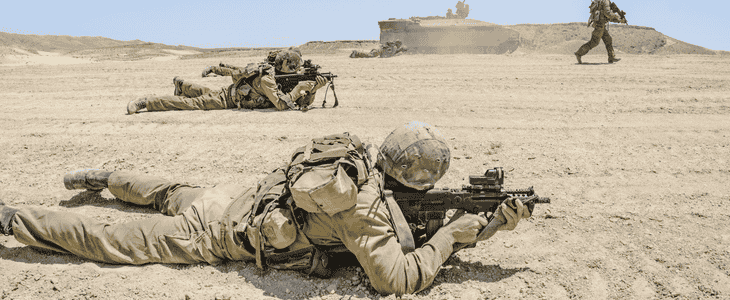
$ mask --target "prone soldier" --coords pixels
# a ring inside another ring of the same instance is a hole
[[[462,245],[476,242],[479,232],[489,224],[488,220],[476,214],[464,214],[440,228],[421,246],[406,253],[394,228],[393,212],[401,210],[384,202],[385,187],[400,185],[416,191],[428,191],[447,171],[450,161],[450,152],[445,140],[437,129],[421,122],[412,122],[393,131],[379,148],[372,145],[364,146],[356,136],[345,133],[317,139],[296,151],[292,162],[276,170],[260,181],[255,189],[233,184],[202,188],[151,176],[121,171],[86,170],[66,174],[64,184],[67,189],[109,190],[114,196],[127,203],[154,207],[166,216],[109,225],[88,216],[34,207],[17,207],[0,204],[0,234],[12,235],[20,242],[43,249],[72,254],[91,260],[113,264],[174,263],[178,264],[219,263],[229,260],[256,262],[259,267],[300,270],[306,274],[328,275],[328,258],[333,247],[346,250],[362,267],[376,290],[384,294],[402,294],[418,292],[430,286],[443,263]],[[505,221],[497,230],[513,230],[521,219],[530,217],[530,211],[518,200],[514,200],[514,209],[502,203],[496,213]],[[325,164],[325,168],[309,168],[314,164]],[[321,176],[330,171],[336,176]]]
[[[208,77],[212,74],[219,76],[231,76],[235,84],[237,79],[236,75],[241,73],[245,71],[245,67],[236,66],[220,62],[218,66],[210,66],[205,68],[202,73],[202,78]],[[297,47],[291,47],[285,50],[276,50],[270,51],[266,58],[264,62],[273,65],[275,64],[276,56],[283,51],[292,51],[302,57],[302,53]]]
[[[400,55],[405,53],[409,49],[405,46],[403,46],[401,41],[397,40],[393,42],[387,42],[383,45],[376,49],[372,49],[370,52],[366,52],[355,50],[350,54],[350,58],[373,58],[375,57],[386,58]]]
[[[214,110],[236,108],[273,108],[277,110],[304,108],[314,101],[316,91],[327,84],[327,80],[320,76],[311,81],[302,81],[290,91],[283,91],[279,89],[275,79],[276,74],[295,74],[302,64],[301,55],[296,51],[286,50],[277,53],[273,64],[268,62],[250,64],[240,71],[232,74],[234,82],[230,86],[215,90],[193,83],[188,82],[176,76],[173,80],[175,88],[173,96],[153,96],[143,97],[129,102],[127,106],[127,114],[134,114],[143,109],[150,111],[191,110]]]

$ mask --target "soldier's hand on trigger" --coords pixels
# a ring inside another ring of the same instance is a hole
[[[486,219],[475,214],[463,213],[463,210],[454,215],[449,223],[442,228],[453,237],[455,242],[458,243],[470,244],[477,241],[477,236],[488,223]]]
[[[506,223],[499,227],[498,230],[514,230],[521,219],[530,217],[529,209],[526,208],[518,198],[514,202],[516,206],[516,212],[505,203],[501,203],[498,213],[501,212],[502,216],[506,219]]]

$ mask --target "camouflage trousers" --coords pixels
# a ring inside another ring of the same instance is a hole
[[[21,208],[13,219],[13,234],[18,241],[28,245],[64,253],[69,253],[94,261],[117,264],[175,263],[188,264],[204,262],[214,264],[226,260],[250,260],[255,257],[238,244],[233,226],[250,211],[254,190],[231,185],[202,188],[174,182],[156,177],[117,171],[109,177],[109,189],[112,194],[123,201],[131,204],[151,206],[166,215],[114,224],[109,224],[88,216],[39,208]]]
[[[590,40],[579,48],[575,53],[577,55],[582,56],[588,53],[591,49],[595,48],[599,44],[602,39],[604,43],[609,57],[610,58],[614,58],[615,56],[614,50],[612,44],[612,38],[606,28],[606,24],[602,22],[595,23],[595,28],[593,32]]]
[[[216,110],[233,108],[237,108],[237,104],[233,101],[228,101],[228,88],[222,88],[218,90],[212,90],[209,88],[196,84],[183,81],[180,87],[181,93],[176,96],[151,96],[145,98],[147,111],[191,110]]]
[[[380,56],[381,52],[382,51],[378,49],[374,49],[369,52],[366,52],[355,50],[350,54],[350,58],[374,58]]]

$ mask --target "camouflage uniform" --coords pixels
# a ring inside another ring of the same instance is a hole
[[[205,69],[202,74],[202,77],[207,77],[211,73],[221,76],[231,76],[234,83],[237,81],[236,75],[244,72],[245,68],[223,63],[222,62],[217,66],[210,66]],[[291,51],[297,53],[301,58],[302,54],[301,51],[295,47],[291,47],[285,50],[276,50],[270,51],[266,58],[264,62],[273,65],[275,64],[275,61],[278,54],[284,51]]]
[[[274,108],[278,110],[283,110],[294,108],[293,103],[302,96],[307,98],[301,102],[310,105],[314,99],[316,91],[309,94],[294,94],[279,90],[274,77],[276,73],[273,66],[264,64],[263,74],[247,79],[243,79],[241,72],[234,72],[231,77],[235,83],[227,87],[215,90],[182,80],[176,81],[176,90],[180,94],[173,96],[152,96],[144,97],[139,100],[143,102],[148,111],[191,110],[209,110],[239,108]],[[299,84],[306,85],[311,91],[317,83],[313,81],[304,81]],[[245,80],[247,84],[241,85],[237,84],[238,80]]]
[[[108,185],[110,192],[122,201],[140,205],[151,205],[167,216],[115,224],[108,224],[86,216],[40,208],[22,208],[16,213],[12,224],[13,234],[18,241],[28,245],[64,253],[69,253],[95,261],[117,264],[177,263],[191,264],[203,262],[215,264],[227,259],[244,260],[253,256],[236,245],[237,238],[231,229],[240,214],[246,214],[251,206],[233,212],[231,204],[236,200],[243,201],[252,194],[252,190],[232,185],[209,188],[201,188],[168,181],[160,178],[118,171],[111,174]]]
[[[173,79],[175,90],[174,96],[156,96],[144,97],[130,102],[127,107],[127,113],[133,114],[145,108],[149,111],[187,110],[208,110],[234,108],[274,108],[278,110],[296,108],[295,102],[301,107],[311,105],[315,97],[317,82],[313,81],[302,81],[291,91],[283,91],[279,89],[274,76],[281,74],[292,74],[280,72],[281,63],[286,62],[292,72],[296,72],[301,64],[301,53],[297,50],[271,51],[266,62],[250,64],[244,68],[225,66],[230,72],[234,83],[227,87],[214,90],[195,84],[189,83],[177,77]]]
[[[355,50],[350,54],[350,58],[370,58],[379,57],[381,52],[382,52],[382,48],[377,48],[379,49],[373,49],[369,52],[367,52]]]
[[[385,45],[381,45],[380,48],[371,50],[369,53],[355,50],[351,53],[350,58],[372,58],[376,57],[385,58],[401,55],[407,51],[407,47],[403,46],[399,40],[394,42],[386,42]]]
[[[180,80],[180,82],[176,82],[176,89],[178,95],[172,96],[150,96],[141,98],[144,102],[148,111],[190,110],[214,110],[235,108],[238,106],[235,100],[229,95],[229,88],[223,88],[215,90],[196,84],[187,82]]]
[[[610,10],[610,6],[611,2],[608,0],[593,0],[591,7],[596,6],[592,11],[589,21],[594,28],[591,39],[577,50],[575,54],[580,64],[581,62],[580,57],[586,54],[603,40],[608,54],[608,61],[611,63],[620,60],[616,58],[612,44],[612,39],[606,27],[609,22],[625,22],[619,15]]]
[[[64,253],[71,253],[90,260],[118,264],[172,263],[190,264],[203,262],[214,264],[229,260],[250,261],[256,259],[245,235],[236,230],[252,209],[256,190],[233,185],[218,186],[210,188],[195,187],[150,176],[118,171],[108,176],[108,188],[113,195],[125,202],[141,205],[151,205],[165,215],[144,220],[115,224],[108,224],[86,216],[40,208],[20,208],[11,219],[12,233],[18,241],[28,245]],[[378,169],[374,169],[358,193],[355,206],[333,215],[322,213],[305,213],[301,232],[314,244],[320,246],[343,246],[354,255],[368,276],[373,287],[381,293],[396,294],[413,293],[424,289],[432,283],[440,267],[453,252],[454,238],[449,234],[440,231],[421,247],[405,255],[396,236],[390,213],[381,197],[383,174]]]
[[[225,64],[221,62],[218,66],[211,66],[205,69],[201,77],[207,77],[211,73],[221,76],[229,76],[233,77],[233,75],[242,72],[243,68],[236,66]],[[236,81],[234,78],[234,82]]]
[[[464,3],[466,1],[458,1],[456,5],[457,10],[456,15],[457,18],[462,19],[466,19],[469,13],[469,5]]]

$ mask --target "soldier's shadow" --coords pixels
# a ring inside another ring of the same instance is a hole
[[[611,63],[594,63],[585,62],[581,63],[575,63],[575,65],[608,65]]]
[[[359,265],[354,257],[348,262],[340,262],[333,265],[332,275],[327,278],[320,278],[295,271],[286,271],[269,269],[262,271],[257,268],[254,262],[230,262],[216,267],[223,273],[229,272],[233,269],[237,270],[239,276],[244,278],[255,287],[264,291],[264,295],[284,299],[306,299],[315,296],[323,296],[330,293],[323,288],[338,283],[345,282],[349,279],[360,277],[359,281],[371,295],[380,295],[371,285],[362,282],[363,275],[354,271]],[[510,277],[518,273],[531,270],[527,267],[521,268],[504,268],[498,265],[486,265],[480,262],[473,262],[463,261],[457,256],[451,256],[437,275],[432,285],[417,294],[428,294],[430,290],[444,283],[451,283],[460,284],[466,281],[496,282]],[[294,295],[288,290],[292,282],[304,282],[313,286],[309,288],[315,290],[316,295]],[[337,291],[342,292],[342,286],[338,286]],[[278,280],[270,280],[274,277]]]
[[[518,273],[531,270],[527,267],[519,268],[504,268],[498,265],[486,265],[479,261],[473,262],[461,260],[458,256],[453,255],[444,263],[443,268],[435,280],[431,288],[439,283],[461,283],[468,280],[473,280],[485,282],[496,282],[510,277]]]
[[[259,109],[257,108],[252,109],[246,108],[242,108],[240,109],[234,108],[233,111],[242,112],[254,112],[252,111],[263,113],[269,113],[278,112],[278,111],[272,108]],[[310,106],[307,110],[295,110],[297,111],[307,113],[305,112],[316,110],[322,110],[335,108],[337,107],[334,107],[328,102],[326,107],[322,107],[320,103],[320,105],[314,105]],[[287,111],[289,110],[284,110]]]

